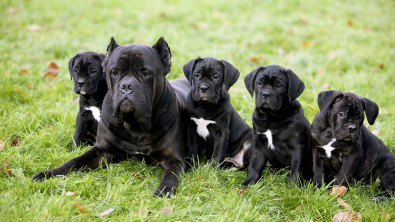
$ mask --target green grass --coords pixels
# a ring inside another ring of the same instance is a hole
[[[379,136],[394,153],[395,97],[395,17],[394,12],[395,2],[390,0],[306,1],[287,0],[273,1],[176,1],[101,1],[97,0],[81,1],[35,1],[1,0],[0,5],[0,83],[0,140],[6,142],[5,150],[0,151],[0,163],[8,157],[8,168],[13,169],[14,177],[0,171],[0,221],[233,221],[329,221],[336,212],[345,211],[325,189],[316,190],[312,187],[292,188],[288,185],[288,170],[276,175],[265,170],[263,180],[239,196],[238,192],[247,172],[228,170],[218,171],[212,167],[203,167],[205,163],[184,174],[175,196],[171,199],[153,198],[153,193],[159,184],[162,171],[160,167],[131,161],[112,165],[107,169],[100,169],[86,173],[75,173],[38,183],[31,182],[30,177],[40,171],[59,166],[64,162],[85,152],[88,146],[69,153],[78,108],[68,71],[68,60],[78,52],[89,50],[105,53],[110,37],[114,36],[119,44],[138,43],[153,45],[160,36],[164,36],[172,50],[172,70],[167,78],[172,79],[182,77],[182,65],[198,56],[213,56],[229,61],[241,71],[241,78],[230,90],[233,106],[250,125],[255,102],[243,85],[243,77],[259,65],[276,64],[292,69],[305,83],[306,88],[299,100],[302,104],[307,117],[311,122],[318,109],[316,97],[326,83],[327,88],[354,92],[375,101],[379,105],[381,112],[371,130],[380,130]],[[343,199],[362,215],[364,221],[380,221],[383,214],[390,212],[390,220],[395,220],[395,200],[379,204],[372,203],[370,199],[380,192],[377,182],[372,184],[353,183]],[[59,65],[59,75],[52,81],[43,78],[51,61]],[[100,219],[94,216],[109,208],[115,208],[114,212]],[[160,207],[173,206],[173,213],[158,212]],[[77,201],[90,212],[83,214],[74,205]],[[29,31],[27,27],[33,24],[39,25],[42,30],[35,32]],[[19,146],[9,146],[14,137],[20,137]],[[136,214],[139,209],[149,209],[148,216]],[[64,196],[67,191],[74,191],[76,196]],[[139,173],[142,179],[132,176],[133,172]],[[27,74],[20,74],[22,69],[27,69]]]

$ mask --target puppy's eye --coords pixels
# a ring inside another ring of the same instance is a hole
[[[213,78],[214,79],[218,79],[220,77],[218,75],[214,75]]]
[[[193,75],[197,78],[200,78],[201,74],[200,76],[200,73],[196,73]]]
[[[117,76],[119,74],[118,71],[114,70],[113,72],[112,70],[112,75],[115,76]]]
[[[281,88],[282,86],[282,84],[276,84],[277,89],[278,88]]]
[[[96,74],[96,70],[90,70],[90,73],[93,74],[91,75]]]
[[[145,72],[142,72],[142,75],[145,77],[149,76],[149,73],[147,71],[143,71]]]
[[[261,85],[260,86],[263,84],[260,80],[259,82],[258,80],[257,85]]]
[[[344,112],[340,112],[337,114],[341,117],[345,117],[346,115],[346,113]]]
[[[80,70],[78,68],[74,68],[73,70],[74,72],[78,72]]]

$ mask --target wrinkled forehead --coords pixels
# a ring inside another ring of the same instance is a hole
[[[196,66],[195,64],[195,69],[196,71],[201,70],[207,71],[212,70],[221,71],[223,70],[223,66],[220,60],[211,57],[207,57],[197,62]]]
[[[281,70],[278,66],[268,66],[270,67],[265,67],[265,69],[261,69],[258,74],[258,78],[257,79],[265,78],[272,79],[278,79],[284,81],[285,83],[288,79],[284,73]]]
[[[160,64],[160,61],[158,55],[154,49],[150,46],[141,44],[130,44],[128,45],[124,45],[117,48],[114,51],[111,55],[109,59],[108,64],[109,66],[114,65],[127,65],[135,63],[144,63],[144,61],[149,61],[149,64],[154,64],[156,63]]]
[[[362,99],[364,98],[360,96],[349,92],[343,92],[343,97],[336,100],[333,106],[336,107],[348,108],[352,110],[358,109],[358,108],[363,110],[363,104]]]

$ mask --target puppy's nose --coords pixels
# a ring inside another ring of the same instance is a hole
[[[347,130],[350,132],[354,132],[356,130],[356,126],[352,125],[351,125],[347,127]]]
[[[120,87],[120,91],[124,94],[130,94],[133,90],[133,84],[130,82],[125,82],[121,84]]]
[[[209,87],[205,85],[201,85],[203,86],[200,86],[200,90],[203,92],[206,92],[209,88]]]
[[[262,95],[264,98],[269,98],[271,95],[271,93],[269,92],[263,92]]]
[[[78,86],[82,87],[83,86],[85,85],[85,81],[80,79],[78,80],[77,81]]]

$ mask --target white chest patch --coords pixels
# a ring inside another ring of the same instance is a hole
[[[319,147],[323,149],[324,149],[326,154],[328,158],[331,158],[331,152],[336,148],[332,147],[332,144],[337,141],[336,140],[334,137],[327,145],[321,146]]]
[[[206,139],[206,138],[209,134],[207,127],[210,124],[216,124],[216,121],[206,120],[202,118],[196,119],[198,118],[191,117],[191,121],[192,120],[196,123],[197,127],[197,132],[205,141]]]
[[[91,107],[85,107],[86,110],[90,110],[91,111],[93,116],[96,121],[97,119],[97,122],[99,122],[101,117],[101,112],[99,108],[94,106],[89,106]]]
[[[275,148],[275,147],[273,143],[273,140],[271,131],[268,129],[266,132],[262,133],[257,132],[257,134],[261,134],[259,135],[263,134],[265,135],[268,141],[268,148],[272,149],[273,151]]]

